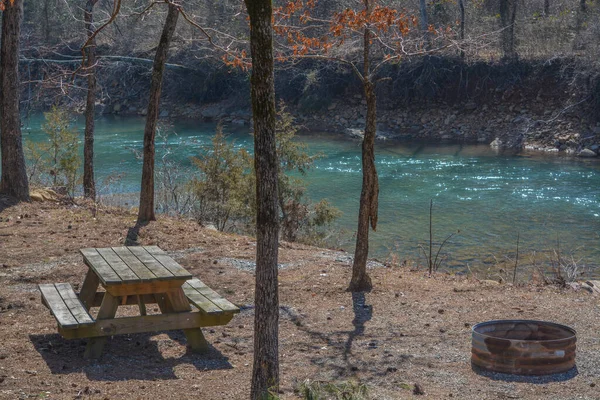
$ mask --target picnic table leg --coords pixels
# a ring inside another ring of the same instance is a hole
[[[114,318],[119,304],[119,298],[114,296],[107,292],[105,294],[96,319],[98,320],[103,319],[109,319]],[[108,337],[96,337],[90,339],[85,350],[84,357],[93,359],[100,358],[102,351]]]
[[[163,294],[155,294],[154,296],[155,300],[159,307],[160,311],[164,314],[168,313],[173,312],[172,308],[168,299],[165,293],[161,293]]]
[[[143,299],[143,295],[139,295],[135,296],[137,297],[138,306],[140,311],[140,315],[142,316],[146,316],[147,314],[147,312],[145,304]]]
[[[200,353],[208,351],[209,346],[200,328],[194,328],[190,329],[184,329],[183,331],[186,337],[188,344],[193,352]],[[182,289],[179,289],[166,293],[167,305],[171,308],[173,312],[189,312],[191,308],[186,296]]]
[[[82,286],[79,297],[81,301],[88,311],[89,311],[93,303],[97,290],[99,286],[99,279],[95,272],[90,268],[87,273]]]

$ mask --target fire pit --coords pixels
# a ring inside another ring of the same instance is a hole
[[[550,322],[530,320],[499,320],[485,322],[475,325],[472,329],[472,364],[487,371],[521,375],[545,375],[566,372],[575,366],[576,338],[576,331],[570,327]]]

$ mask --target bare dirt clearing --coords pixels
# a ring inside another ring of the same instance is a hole
[[[280,250],[280,354],[282,378],[282,398],[295,398],[294,386],[308,378],[335,381],[357,380],[368,385],[370,397],[377,399],[400,399],[417,397],[411,388],[418,382],[427,398],[488,399],[600,399],[600,306],[597,298],[584,291],[563,290],[553,287],[495,285],[470,278],[438,274],[433,278],[406,268],[370,268],[375,290],[365,295],[345,293],[351,271],[347,253],[282,242]],[[100,209],[94,218],[90,208],[39,202],[6,207],[0,216],[0,399],[52,398],[61,399],[146,399],[239,399],[248,398],[252,361],[254,239],[204,229],[191,221],[163,217],[139,230],[139,244],[160,246],[197,277],[243,309],[228,325],[204,330],[212,349],[205,356],[189,353],[182,332],[111,337],[99,362],[82,359],[86,341],[62,339],[56,332],[55,320],[41,303],[37,283],[68,282],[78,289],[87,270],[78,253],[79,248],[123,245],[135,223],[135,214],[118,209]],[[517,380],[474,373],[470,364],[470,328],[476,322],[508,318],[549,320],[574,327],[578,333],[577,370],[559,377]]]

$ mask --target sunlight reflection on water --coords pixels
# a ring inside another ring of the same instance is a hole
[[[600,164],[595,160],[568,159],[556,155],[512,154],[497,153],[485,145],[442,145],[418,143],[396,144],[387,142],[379,145],[376,154],[380,185],[379,229],[371,234],[371,254],[382,259],[391,251],[398,252],[402,258],[421,259],[418,246],[426,243],[427,236],[429,199],[434,199],[434,236],[439,242],[452,232],[461,231],[447,243],[445,249],[449,254],[448,264],[460,270],[494,256],[514,252],[517,233],[520,237],[522,252],[547,251],[555,246],[558,238],[565,253],[572,251],[586,264],[597,266],[600,255]],[[307,143],[311,152],[324,154],[305,175],[309,194],[313,199],[327,198],[344,212],[338,224],[344,231],[341,246],[352,250],[361,181],[360,145],[339,135],[302,135],[299,140]],[[141,161],[135,158],[132,149],[141,151],[144,120],[140,118],[103,117],[98,119],[95,149],[98,182],[113,174],[122,174],[121,180],[111,188],[112,192],[139,192]],[[175,124],[176,135],[168,137],[174,159],[186,167],[191,165],[190,157],[198,155],[210,142],[215,126],[191,121],[180,121]],[[247,131],[228,132],[238,148],[246,148],[252,153],[252,138]],[[41,117],[35,116],[28,121],[25,138],[39,141]],[[157,139],[157,160],[162,147]]]

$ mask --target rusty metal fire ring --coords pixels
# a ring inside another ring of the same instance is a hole
[[[471,360],[473,365],[487,371],[521,375],[546,375],[566,372],[575,366],[576,340],[576,331],[570,327],[550,322],[531,320],[496,320],[476,324],[472,329],[472,356]]]

